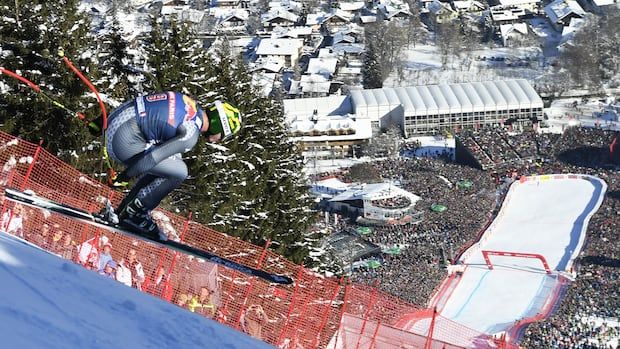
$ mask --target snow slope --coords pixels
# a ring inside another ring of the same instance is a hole
[[[232,329],[121,284],[114,280],[105,278],[42,250],[22,240],[0,232],[0,348],[38,349],[65,349],[160,348],[223,348],[227,349],[244,348],[272,348],[271,346]]]
[[[589,219],[599,208],[606,190],[606,184],[598,178],[580,175],[549,175],[529,177],[527,181],[513,184],[498,216],[484,234],[480,242],[464,253],[461,259],[468,266],[457,286],[441,311],[441,315],[481,332],[492,334],[511,328],[517,320],[531,317],[537,314],[553,295],[551,291],[557,286],[557,275],[546,275],[539,260],[496,256],[491,258],[496,268],[488,270],[480,250],[489,250],[540,254],[545,257],[551,270],[560,271],[570,270],[573,260],[582,248]]]

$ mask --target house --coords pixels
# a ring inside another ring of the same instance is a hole
[[[308,63],[308,67],[306,72],[309,74],[315,74],[322,75],[328,79],[332,77],[336,72],[338,61],[337,57],[317,57],[315,58],[310,58]]]
[[[277,26],[284,27],[294,26],[298,22],[299,16],[291,12],[281,9],[277,9],[279,10],[271,11],[261,16],[261,20],[263,27],[268,28],[273,28]]]
[[[466,13],[481,14],[485,9],[484,5],[478,1],[474,0],[456,0],[452,3],[454,8],[459,14]]]
[[[527,23],[516,23],[512,24],[500,24],[500,35],[502,39],[503,45],[506,47],[513,47],[512,42],[517,42],[525,37],[529,34],[528,27]]]
[[[582,18],[585,16],[585,12],[579,4],[574,0],[556,0],[543,8],[548,17],[550,21],[556,30],[561,31],[563,26],[568,26],[571,20],[577,18]]]
[[[574,45],[573,40],[576,33],[585,25],[586,21],[585,19],[573,19],[568,26],[563,27],[562,34],[558,48],[560,50],[566,49],[566,47]]]
[[[211,0],[211,3],[212,7],[226,8],[230,8],[231,9],[240,7],[240,0]]]
[[[451,21],[458,17],[458,13],[452,9],[449,3],[444,3],[437,0],[434,0],[426,6],[430,14],[432,14],[435,18],[437,23],[443,23]]]
[[[245,29],[245,25],[249,17],[249,13],[245,10],[238,9],[240,10],[235,10],[222,17],[218,21],[218,26],[219,26],[218,30],[223,31],[228,31],[241,30]]]
[[[586,6],[593,12],[601,15],[614,8],[620,9],[620,0],[585,0]]]
[[[251,84],[258,88],[262,95],[266,97],[270,95],[273,91],[276,85],[277,77],[278,79],[278,74],[274,73],[269,73],[260,71],[252,74]]]
[[[357,1],[353,2],[342,2],[337,5],[340,10],[355,14],[359,14],[365,7],[365,3],[362,1]]]
[[[504,8],[513,7],[520,8],[528,12],[536,14],[540,12],[542,0],[499,0],[499,4]]]
[[[290,85],[289,94],[304,97],[324,97],[336,93],[339,89],[342,83],[331,81],[323,75],[319,74],[311,74],[307,75],[302,75],[299,81],[292,80]]]
[[[412,14],[408,9],[400,7],[396,7],[389,5],[378,5],[377,8],[378,12],[384,20],[400,19],[404,19],[409,18]]]
[[[302,51],[303,43],[302,39],[283,39],[263,38],[260,42],[256,50],[256,55],[262,59],[266,59],[281,60],[286,68],[290,68],[296,65]]]
[[[348,12],[336,9],[324,20],[323,24],[330,33],[334,33],[340,30],[344,29],[353,21],[354,15]]]
[[[517,7],[509,7],[495,6],[490,9],[491,13],[491,19],[494,25],[498,27],[504,24],[514,24],[522,21],[526,14],[525,10],[521,8]]]

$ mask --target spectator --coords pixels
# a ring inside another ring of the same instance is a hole
[[[63,247],[63,236],[64,234],[62,230],[59,230],[59,225],[55,224],[54,226],[55,230],[53,234],[52,233],[52,238],[50,242],[50,246],[49,250],[54,253],[58,254],[62,253]]]
[[[143,287],[146,292],[158,297],[165,299],[169,301],[171,298],[172,289],[170,286],[168,279],[166,275],[164,266],[159,266],[155,271],[151,277],[145,281]]]
[[[2,216],[2,219],[0,223],[0,230],[4,231],[10,234],[15,235],[21,238],[24,238],[23,225],[25,219],[23,206],[20,204],[15,204],[13,209],[7,209]]]
[[[117,263],[116,276],[116,280],[129,287],[133,286],[132,285],[132,273],[131,268],[128,264],[125,258],[122,258],[118,264]]]
[[[98,235],[94,237],[87,240],[82,243],[77,247],[78,257],[78,263],[83,265],[88,269],[93,269],[97,270],[98,266],[99,252],[103,246],[109,241],[108,237],[104,235],[100,237]]]
[[[99,257],[98,262],[98,270],[101,272],[110,260],[114,260],[113,259],[111,255],[112,246],[110,242],[108,240],[103,246],[103,250]]]
[[[142,284],[145,280],[145,276],[142,264],[138,261],[137,256],[137,250],[133,249],[129,249],[126,261],[129,268],[130,268],[132,277],[132,286],[137,289],[142,290]]]
[[[62,258],[69,260],[73,260],[74,254],[75,244],[70,233],[66,232],[63,237],[63,242],[61,246],[61,249],[60,254]]]
[[[201,310],[201,314],[211,318],[214,318],[217,310],[216,305],[213,298],[213,292],[206,286],[201,287],[198,302],[202,305]]]
[[[104,267],[99,272],[99,274],[104,276],[108,278],[115,279],[116,277],[116,272],[117,264],[111,259],[109,260],[108,260]]]
[[[247,310],[241,315],[241,326],[243,331],[249,335],[255,338],[262,340],[262,329],[265,324],[270,320],[261,305],[254,304],[249,306]]]
[[[189,301],[191,298],[191,296],[185,293],[181,293],[178,297],[176,303],[178,306],[184,308],[189,309],[188,306]]]
[[[48,224],[44,223],[41,227],[41,230],[37,233],[35,233],[31,234],[31,242],[42,248],[47,250],[49,249],[50,241],[50,236],[49,232],[50,228]]]

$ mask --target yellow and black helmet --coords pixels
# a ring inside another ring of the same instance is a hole
[[[228,139],[239,131],[242,125],[242,119],[241,114],[237,108],[230,103],[217,100],[207,106],[207,113],[209,120],[209,127],[207,131],[208,136],[209,135],[223,134],[221,140],[223,141]]]

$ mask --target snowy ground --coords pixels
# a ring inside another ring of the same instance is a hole
[[[557,282],[557,276],[545,274],[540,260],[497,256],[491,257],[496,267],[491,271],[486,266],[480,250],[488,250],[542,254],[552,270],[563,271],[569,269],[582,247],[589,218],[599,207],[606,190],[606,184],[597,178],[584,179],[570,178],[554,179],[550,176],[540,176],[526,182],[513,184],[508,197],[498,217],[484,235],[480,242],[465,252],[461,260],[468,266],[459,283],[441,310],[441,315],[476,330],[490,334],[509,329],[517,320],[534,316],[549,299],[550,292]]]
[[[192,348],[272,348],[271,346],[227,327],[101,276],[39,249],[15,237],[0,233],[0,319],[0,336],[3,348],[37,349],[44,348],[49,349],[176,348],[183,349]]]

